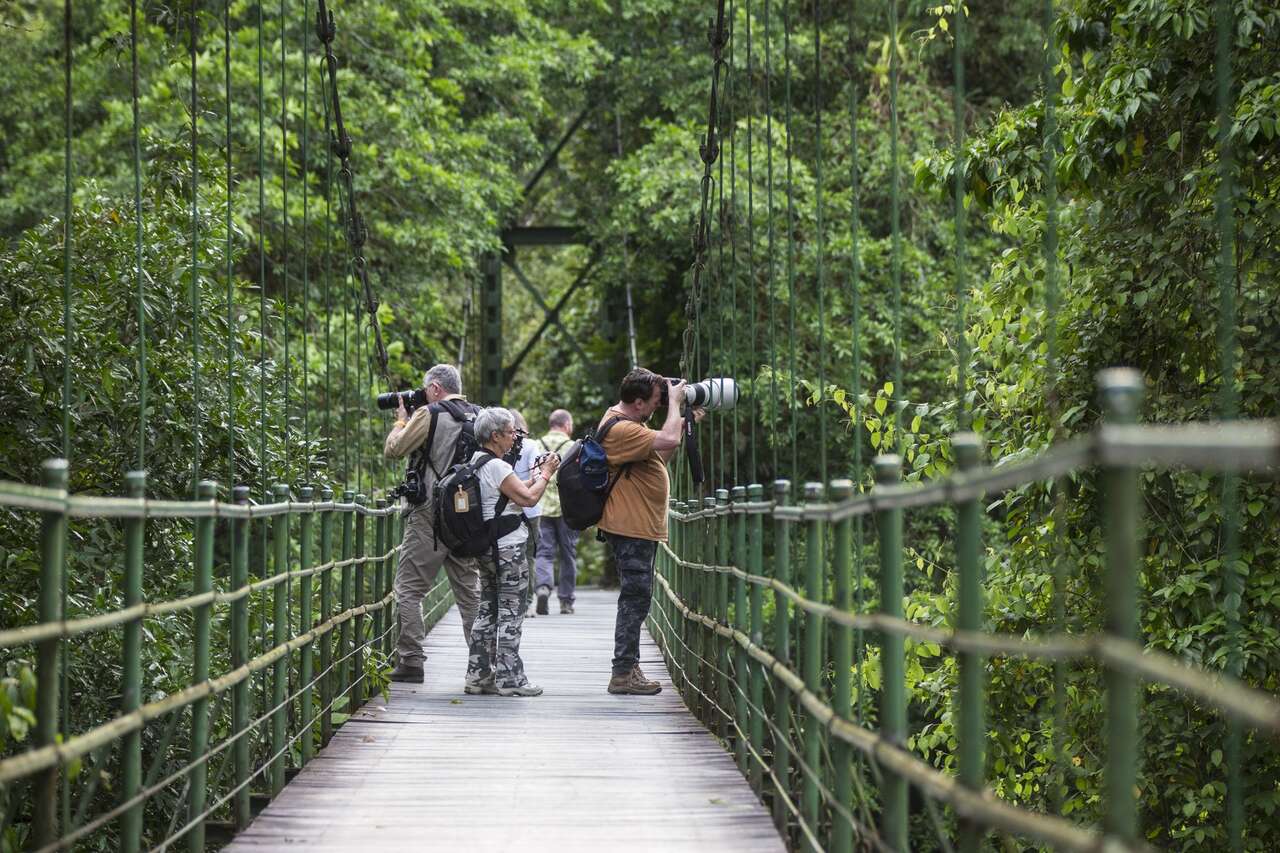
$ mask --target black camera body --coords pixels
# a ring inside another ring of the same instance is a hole
[[[379,394],[376,399],[377,408],[381,410],[389,410],[396,409],[400,401],[403,400],[405,408],[411,415],[416,408],[428,405],[427,393],[425,388],[419,388],[409,391],[395,391]]]
[[[427,497],[417,471],[411,468],[406,471],[404,482],[391,491],[389,496],[393,501],[404,496],[410,506],[418,506],[425,502]]]

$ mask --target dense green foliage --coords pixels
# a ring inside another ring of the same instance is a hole
[[[1219,350],[1213,5],[1202,0],[1074,0],[1056,5],[1059,225],[1056,305],[1045,281],[1040,4],[970,3],[965,105],[968,287],[956,298],[951,39],[931,3],[906,3],[891,34],[884,4],[823,4],[820,48],[807,4],[737,0],[713,211],[693,373],[736,375],[751,392],[738,412],[713,415],[702,439],[714,484],[869,477],[852,460],[900,446],[910,480],[928,480],[951,470],[950,434],[971,418],[997,464],[1023,459],[1098,422],[1093,376],[1102,366],[1133,364],[1149,378],[1143,420],[1179,422],[1216,416],[1228,382],[1247,417],[1276,416],[1280,313],[1274,290],[1280,222],[1280,11],[1259,0],[1236,1],[1233,141],[1236,153],[1235,374],[1224,378]],[[705,35],[712,3],[360,0],[337,7],[340,91],[394,382],[411,388],[425,366],[456,354],[463,333],[475,368],[475,325],[460,318],[503,225],[577,223],[587,229],[594,247],[521,248],[517,261],[550,303],[598,248],[601,258],[559,317],[590,363],[553,327],[523,363],[506,395],[538,431],[551,408],[570,407],[581,426],[599,416],[627,362],[627,284],[633,298],[639,362],[673,376],[679,369],[711,71]],[[188,15],[147,3],[140,48],[145,296],[149,351],[146,447],[153,495],[188,495],[193,474],[258,483],[312,480],[371,491],[395,479],[377,462],[385,419],[370,414],[375,381],[345,257],[336,193],[327,227],[325,113],[314,34],[305,75],[302,3],[293,0],[283,31],[275,9],[264,10],[262,168],[258,159],[258,5],[231,3],[231,193],[227,200],[221,4],[200,8],[196,259],[200,283],[193,315]],[[122,472],[137,464],[138,376],[127,11],[90,4],[74,13],[72,475],[75,491],[118,494]],[[0,78],[0,403],[0,477],[26,481],[62,444],[62,120],[61,22],[44,3],[6,6],[11,58]],[[1054,629],[1054,565],[1065,572],[1069,629],[1095,630],[1101,618],[1098,490],[1091,475],[1016,492],[992,505],[986,545],[990,628],[1019,633]],[[1021,661],[992,662],[988,779],[1003,798],[1093,822],[1101,817],[1101,679],[1093,667],[1069,668],[1067,730],[1055,732],[1052,672]],[[1228,662],[1225,517],[1221,481],[1184,473],[1146,474],[1142,633],[1151,645],[1217,669]],[[1226,847],[1221,717],[1154,685],[1143,693],[1143,830],[1156,845],[1207,851]],[[1244,677],[1272,693],[1280,689],[1280,592],[1275,525],[1280,499],[1273,482],[1242,482],[1238,565],[1246,573]],[[954,660],[923,644],[911,649],[912,747],[938,766],[954,767]],[[945,626],[952,614],[950,514],[911,515],[908,617]],[[120,534],[111,524],[73,526],[72,614],[118,603]],[[1280,756],[1273,744],[1247,736],[1247,850],[1276,846]],[[35,521],[7,513],[0,521],[6,624],[33,621]],[[73,654],[79,726],[110,715],[114,673],[91,672],[90,662],[117,654],[107,644]],[[889,56],[900,61],[901,306],[894,299]],[[191,531],[154,528],[149,546],[157,597],[182,590]],[[543,321],[542,310],[507,274],[503,337],[508,363]],[[161,638],[149,688],[171,691],[189,666],[176,623],[153,626]],[[584,123],[531,193],[521,187],[581,110]],[[13,661],[9,705],[22,706],[22,661]],[[876,690],[880,673],[873,653],[858,688]],[[193,381],[193,330],[200,329],[199,398]],[[16,710],[3,735],[21,740],[24,719]],[[229,260],[235,330],[226,322]],[[866,599],[874,601],[868,530]],[[895,376],[894,336],[901,336],[901,376]],[[230,259],[224,216],[232,206]]]

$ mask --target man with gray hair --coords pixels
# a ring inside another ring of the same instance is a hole
[[[460,457],[467,461],[477,447],[471,425],[481,408],[467,401],[461,392],[461,379],[456,366],[438,363],[425,373],[423,385],[428,403],[409,414],[401,398],[395,423],[385,441],[384,456],[388,459],[408,458],[407,481],[415,477],[418,485],[414,495],[406,495],[404,534],[394,588],[399,620],[398,662],[390,677],[392,681],[422,683],[425,629],[422,614],[422,602],[443,564],[461,616],[464,636],[469,648],[479,600],[479,574],[475,558],[453,556],[434,536],[431,496],[435,484]]]
[[[557,485],[554,480],[549,482],[542,501],[543,519],[540,525],[540,539],[536,556],[535,577],[537,601],[536,612],[542,615],[548,614],[548,601],[555,579],[554,572],[558,557],[559,563],[559,581],[556,588],[561,614],[574,614],[576,583],[576,547],[580,532],[568,527],[564,520]],[[569,446],[573,429],[572,415],[566,410],[557,408],[548,418],[549,431],[538,441],[542,451],[560,456]]]

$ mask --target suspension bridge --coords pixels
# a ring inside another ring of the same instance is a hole
[[[138,89],[139,9],[130,4],[134,303],[113,319],[136,329],[136,465],[115,495],[77,478],[73,425],[78,377],[63,359],[61,452],[22,482],[0,482],[0,505],[34,557],[19,585],[27,605],[0,627],[8,667],[0,757],[2,849],[422,849],[443,849],[830,850],[988,849],[1141,850],[1170,829],[1144,798],[1144,696],[1168,690],[1224,728],[1219,752],[1193,781],[1220,797],[1228,847],[1274,836],[1272,807],[1252,796],[1247,755],[1272,757],[1280,734],[1280,699],[1245,677],[1242,611],[1276,605],[1253,596],[1238,560],[1242,482],[1272,482],[1280,470],[1280,426],[1239,418],[1239,400],[1225,389],[1214,420],[1143,423],[1144,376],[1124,366],[1099,371],[1094,400],[1056,400],[1098,410],[1097,423],[1020,459],[989,460],[967,402],[965,182],[954,179],[957,414],[932,467],[905,391],[898,91],[900,50],[888,47],[885,92],[891,147],[892,318],[876,332],[892,382],[863,393],[869,320],[861,313],[858,126],[850,125],[850,268],[823,267],[834,214],[823,208],[823,113],[812,116],[817,218],[800,237],[792,202],[792,40],[803,28],[821,92],[824,31],[845,9],[763,0],[709,3],[708,112],[699,140],[700,171],[680,366],[691,378],[749,358],[756,371],[742,409],[712,413],[701,433],[705,479],[680,455],[641,658],[665,689],[655,698],[606,694],[614,599],[607,590],[584,592],[576,615],[526,622],[523,654],[546,695],[525,701],[463,694],[459,619],[443,577],[423,604],[429,631],[424,686],[386,683],[398,619],[392,592],[404,520],[388,497],[396,473],[351,448],[379,444],[385,420],[362,413],[374,391],[392,386],[350,132],[344,122],[334,16],[321,1],[280,5],[280,90],[302,88],[304,117],[322,109],[323,130],[280,116],[281,147],[298,146],[302,216],[292,240],[302,288],[268,307],[266,228],[247,236],[233,224],[232,65],[235,50],[257,59],[257,195],[265,210],[264,7],[256,6],[256,46],[240,43],[228,2],[212,29],[208,12],[190,15],[190,257],[186,291],[161,292],[147,270]],[[477,311],[468,310],[458,341],[481,402],[497,404],[548,327],[571,339],[559,313],[605,251],[578,226],[510,226],[482,265]],[[1146,492],[1166,472],[1202,474],[1223,509],[1222,554],[1214,559],[1222,653],[1210,664],[1147,642],[1143,632]],[[1029,595],[1050,598],[1052,621],[991,630],[987,560],[1017,522],[999,504],[1034,492],[1043,499],[1041,558],[1053,582]],[[191,469],[147,473],[167,435],[148,420],[169,388],[147,388],[149,346],[172,358],[156,301],[190,310]],[[202,147],[208,148],[198,63],[224,66],[226,206],[218,226],[197,210]],[[1006,734],[991,722],[1011,695],[1035,708],[1044,725],[1010,750],[1043,755],[1046,800],[996,782],[989,758]],[[1218,289],[1225,319],[1216,344],[1225,376],[1236,371],[1232,142],[1220,144]],[[72,150],[73,4],[65,0],[66,163],[62,353],[77,348]],[[552,306],[514,259],[518,245],[588,245],[588,261]],[[503,265],[540,306],[545,321],[511,364],[504,364]],[[1044,178],[1044,311],[1058,310],[1057,193],[1052,165]],[[1045,2],[1043,157],[1056,157],[1054,3]],[[1054,531],[1067,526],[1065,490],[1090,521],[1098,550],[1084,567],[1067,559]],[[124,542],[87,595],[68,567],[109,528]],[[797,379],[795,305],[812,297],[820,348],[811,380]],[[957,174],[966,156],[964,105],[965,16],[945,7],[954,34]],[[913,591],[910,567],[924,568],[919,518],[941,526],[944,582]],[[259,259],[257,331],[248,328],[233,258],[247,248]],[[850,412],[856,429],[874,419],[871,460],[858,440],[842,459],[827,410]],[[935,681],[950,734],[933,745],[914,685]],[[777,399],[810,397],[820,410],[808,449]],[[201,320],[214,285],[225,284],[225,342],[201,339]],[[1101,775],[1103,796],[1082,815],[1062,808],[1073,780]],[[1218,41],[1219,117],[1231,115],[1230,39]],[[1102,728],[1094,744],[1066,744],[1066,718],[1079,712]],[[850,351],[852,384],[839,398],[828,392],[837,344]],[[851,339],[836,343],[829,299],[847,287]],[[796,294],[795,252],[815,255],[815,290]],[[572,121],[525,188],[538,184],[582,123]],[[233,426],[257,394],[257,435],[239,439]],[[211,268],[198,253],[220,228],[225,266]],[[72,695],[70,674],[89,671],[102,696]],[[785,209],[775,217],[774,169],[787,171]],[[284,58],[290,31],[304,56],[291,79]],[[199,372],[215,346],[227,359],[214,378]],[[1066,602],[1070,573],[1084,577],[1085,601]],[[1217,27],[1235,28],[1233,5],[1217,3]],[[767,200],[752,196],[764,149]],[[883,3],[889,33],[899,31],[897,0]],[[156,625],[183,638],[179,649],[157,642]],[[108,702],[112,714],[88,718],[89,698]],[[629,350],[636,356],[631,289],[627,289]],[[309,420],[307,400],[321,398],[326,420]],[[927,613],[912,592],[948,599]],[[744,155],[745,215],[734,183]],[[287,246],[290,168],[282,171]],[[180,564],[180,584],[152,570]],[[766,298],[738,285],[767,279]],[[1068,610],[1097,612],[1097,621],[1068,619]],[[926,674],[920,659],[948,661]]]

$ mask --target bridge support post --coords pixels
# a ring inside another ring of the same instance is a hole
[[[959,655],[959,777],[962,785],[979,792],[985,783],[985,656],[975,651],[962,651]],[[981,559],[981,505],[975,497],[958,503],[957,543],[956,547],[959,578],[957,618],[957,630],[978,632],[982,629],[983,603],[983,575]],[[976,434],[967,432],[955,435],[952,443],[961,472],[971,472],[979,466],[982,453],[981,441]],[[960,853],[977,853],[981,849],[986,832],[973,822],[963,821],[960,830]]]
[[[366,495],[361,494],[356,497],[357,510],[354,515],[355,531],[355,573],[353,607],[358,609],[365,604],[367,580],[366,559],[366,517],[362,510],[369,504]],[[351,694],[349,698],[348,713],[352,713],[363,704],[366,693],[365,670],[366,618],[364,614],[358,614],[353,618],[353,677]]]
[[[333,610],[333,532],[334,515],[332,505],[334,494],[331,488],[325,486],[321,493],[321,500],[328,505],[320,513],[320,563],[326,567],[320,576],[320,613],[317,621],[322,624],[331,617]],[[332,707],[334,699],[334,685],[332,667],[333,633],[329,632],[321,638],[319,653],[320,683],[320,718],[321,744],[327,744],[332,736]]]
[[[247,827],[251,819],[250,791],[248,781],[250,777],[250,744],[247,732],[250,714],[250,679],[246,678],[232,687],[232,729],[239,737],[233,746],[233,761],[234,783],[237,790],[232,800],[233,820],[238,831]],[[248,584],[250,521],[247,517],[237,517],[232,521],[233,541],[231,571],[231,585],[233,590],[243,590]],[[231,666],[236,670],[247,662],[249,643],[249,596],[245,595],[231,603]],[[248,508],[249,490],[248,486],[236,486],[233,490],[233,503]]]
[[[301,686],[300,707],[301,728],[300,749],[300,763],[304,768],[314,755],[314,710],[312,682],[314,675],[314,641],[307,643],[301,650],[299,682]],[[300,614],[299,630],[306,634],[314,627],[313,610],[313,588],[312,577],[306,574],[312,567],[313,509],[307,508],[300,515],[300,531],[299,570],[302,575],[299,582]],[[308,485],[300,488],[299,499],[308,505],[314,500],[314,488]]]
[[[734,659],[733,681],[736,688],[734,695],[736,714],[736,756],[740,772],[749,776],[750,768],[750,753],[748,749],[751,713],[749,703],[747,653],[738,643],[730,643]],[[733,517],[733,565],[741,571],[747,570],[746,541],[746,517],[742,509],[746,499],[746,487],[736,486],[730,492],[735,510]],[[733,627],[744,634],[749,630],[748,622],[746,581],[736,574],[733,579]]]
[[[719,665],[717,636],[710,627],[703,625],[701,633],[702,641],[701,655],[706,664],[702,670],[703,680],[702,687],[705,698],[705,723],[712,731],[723,734],[723,718],[717,711],[716,706],[719,702],[718,685],[716,670]],[[703,509],[707,512],[699,522],[702,547],[698,561],[705,565],[716,564],[716,519],[714,513],[716,498],[708,496],[703,499]],[[716,572],[704,569],[700,571],[700,614],[716,619],[718,596]]]
[[[887,632],[881,636],[881,680],[880,725],[884,737],[901,748],[906,749],[905,647],[903,635]],[[880,575],[880,612],[891,617],[901,619],[903,614],[902,509],[885,509],[876,511],[879,539]],[[888,768],[884,768],[882,784],[882,838],[891,849],[907,850],[908,802],[906,779]],[[901,480],[901,460],[899,456],[890,454],[876,457],[873,463],[877,487],[892,487]]]
[[[777,683],[773,712],[774,720],[774,736],[772,746],[773,769],[780,789],[772,801],[775,824],[785,840],[789,840],[790,834],[787,827],[789,811],[785,801],[790,792],[791,760],[791,692],[781,683]],[[790,613],[790,602],[781,592],[775,591],[774,644],[774,656],[785,666],[792,665]],[[791,582],[790,562],[790,523],[774,516],[774,550],[773,577],[784,585]],[[788,480],[780,479],[773,483],[774,499],[777,506],[785,506],[790,502],[791,485]]]
[[[746,655],[749,671],[749,696],[754,709],[750,712],[749,736],[754,758],[751,762],[750,781],[759,796],[763,794],[764,719],[764,674],[761,664]],[[747,516],[747,557],[746,572],[759,576],[763,571],[763,519],[761,513],[754,511]],[[749,586],[750,634],[751,643],[763,648],[763,630],[762,591],[760,585],[752,582]],[[748,500],[754,504],[761,503],[763,496],[763,487],[759,484],[751,484],[748,488]]]
[[[716,646],[718,670],[723,674],[718,680],[718,700],[723,712],[720,718],[721,737],[727,745],[732,742],[735,746],[735,753],[740,747],[734,723],[736,700],[733,690],[733,682],[737,673],[731,673],[730,665],[731,653],[729,640],[717,633],[713,637]],[[733,561],[732,542],[729,527],[729,490],[719,488],[716,493],[716,514],[712,522],[714,531],[716,551],[714,563],[722,567],[730,565]],[[714,617],[718,624],[727,626],[729,622],[729,575],[718,570],[712,576],[715,583],[715,602]]]
[[[212,576],[214,517],[199,517],[195,522],[193,595],[200,595],[212,591]],[[194,610],[194,650],[191,682],[194,686],[209,679],[212,603],[197,606]],[[209,698],[195,700],[191,707],[191,760],[204,757],[207,751],[209,722],[208,717]],[[201,762],[192,768],[188,798],[188,816],[195,821],[205,810],[207,795],[208,762]],[[188,832],[188,846],[190,850],[202,853],[205,845],[205,828],[203,818]],[[216,484],[210,481],[202,481],[197,484],[197,500],[213,502],[216,497]]]
[[[386,557],[387,543],[388,518],[386,511],[388,504],[385,498],[378,498],[375,505],[379,512],[375,524],[375,576],[374,591],[370,602],[376,605],[386,594],[388,561]],[[380,652],[383,646],[386,623],[387,609],[381,607],[374,612],[372,648]]]
[[[65,504],[63,509],[43,512],[41,526],[41,574],[39,592],[39,609],[41,623],[61,622],[63,617],[62,597],[67,519]],[[55,637],[37,643],[37,718],[32,748],[48,747],[56,743],[60,728],[59,707],[59,670],[63,639]],[[31,788],[34,805],[32,836],[35,849],[53,843],[58,838],[58,789],[59,767],[55,765],[36,774]],[[42,470],[42,485],[47,488],[66,491],[68,479],[68,463],[64,458],[45,461]]]
[[[688,705],[695,715],[699,716],[700,701],[695,688],[700,684],[697,657],[692,653],[696,646],[696,627],[682,614],[680,620],[684,689]],[[694,525],[686,521],[677,521],[676,526],[677,535],[675,552],[679,558],[686,561],[696,559],[696,538]],[[689,606],[695,606],[697,593],[692,571],[689,567],[677,564],[675,569],[676,591],[679,598]],[[691,510],[686,502],[677,501],[675,505],[677,513],[686,514]]]
[[[352,608],[354,596],[354,575],[351,561],[354,551],[354,506],[355,494],[353,490],[347,489],[343,494],[341,545],[341,559],[343,563],[341,574],[339,611],[345,613]],[[337,652],[339,680],[337,694],[346,698],[343,711],[349,714],[352,710],[350,691],[352,669],[351,660],[352,622],[348,619],[343,621],[339,629],[339,641]]]
[[[832,706],[838,716],[846,720],[852,719],[852,695],[851,674],[853,663],[853,631],[848,625],[837,625],[833,627],[832,652],[834,673]],[[843,612],[850,612],[853,608],[851,581],[852,519],[846,518],[834,522],[833,537],[834,567],[833,606]],[[853,801],[852,748],[843,739],[833,738],[830,742],[830,751],[834,768],[834,792],[837,802],[850,809]],[[850,853],[853,845],[853,825],[839,810],[833,810],[831,848],[834,853]],[[829,492],[833,502],[845,501],[852,495],[853,483],[846,479],[831,481]]]
[[[142,619],[126,623],[124,631],[121,714],[130,714],[141,706],[141,675]],[[143,603],[143,555],[146,519],[139,517],[125,520],[125,608]],[[140,791],[142,776],[142,733],[139,728],[123,738],[121,757],[122,784],[121,801],[131,801]],[[136,853],[140,848],[143,823],[143,803],[131,807],[122,817],[120,844],[122,853]],[[146,471],[132,471],[125,474],[126,493],[129,498],[142,500],[146,494]]]
[[[803,810],[804,818],[813,836],[820,837],[821,811],[819,784],[823,766],[821,747],[822,726],[813,717],[806,715],[804,730],[805,762],[808,770],[804,773],[803,794]],[[815,695],[821,696],[821,678],[825,665],[822,655],[822,634],[825,629],[825,620],[817,614],[806,611],[804,615],[804,649],[802,657],[802,669],[806,689]],[[812,601],[823,601],[823,571],[824,567],[823,522],[812,517],[806,524],[806,560],[805,595]],[[817,504],[823,501],[825,490],[822,483],[811,482],[805,484],[805,504]]]
[[[285,768],[287,760],[287,733],[288,709],[284,705],[286,699],[291,655],[283,655],[273,663],[271,738],[272,759],[269,780],[270,795],[274,798],[282,791],[285,783]],[[290,630],[289,592],[292,583],[287,575],[289,571],[289,524],[290,514],[286,512],[274,516],[272,536],[274,548],[273,570],[278,579],[273,586],[273,645],[278,647],[288,643]],[[277,504],[289,501],[289,487],[283,483],[273,487],[273,499]]]
[[[1138,579],[1141,508],[1137,467],[1126,461],[1112,461],[1103,468],[1102,489],[1106,552],[1106,633],[1121,642],[1134,643],[1139,640]],[[1104,668],[1107,697],[1106,743],[1107,749],[1106,787],[1108,810],[1104,823],[1107,832],[1126,844],[1139,842],[1136,794],[1139,732],[1137,715],[1138,699],[1138,680],[1111,663]],[[1143,379],[1135,369],[1119,368],[1102,371],[1098,376],[1106,423],[1122,425],[1136,422],[1143,392]]]

